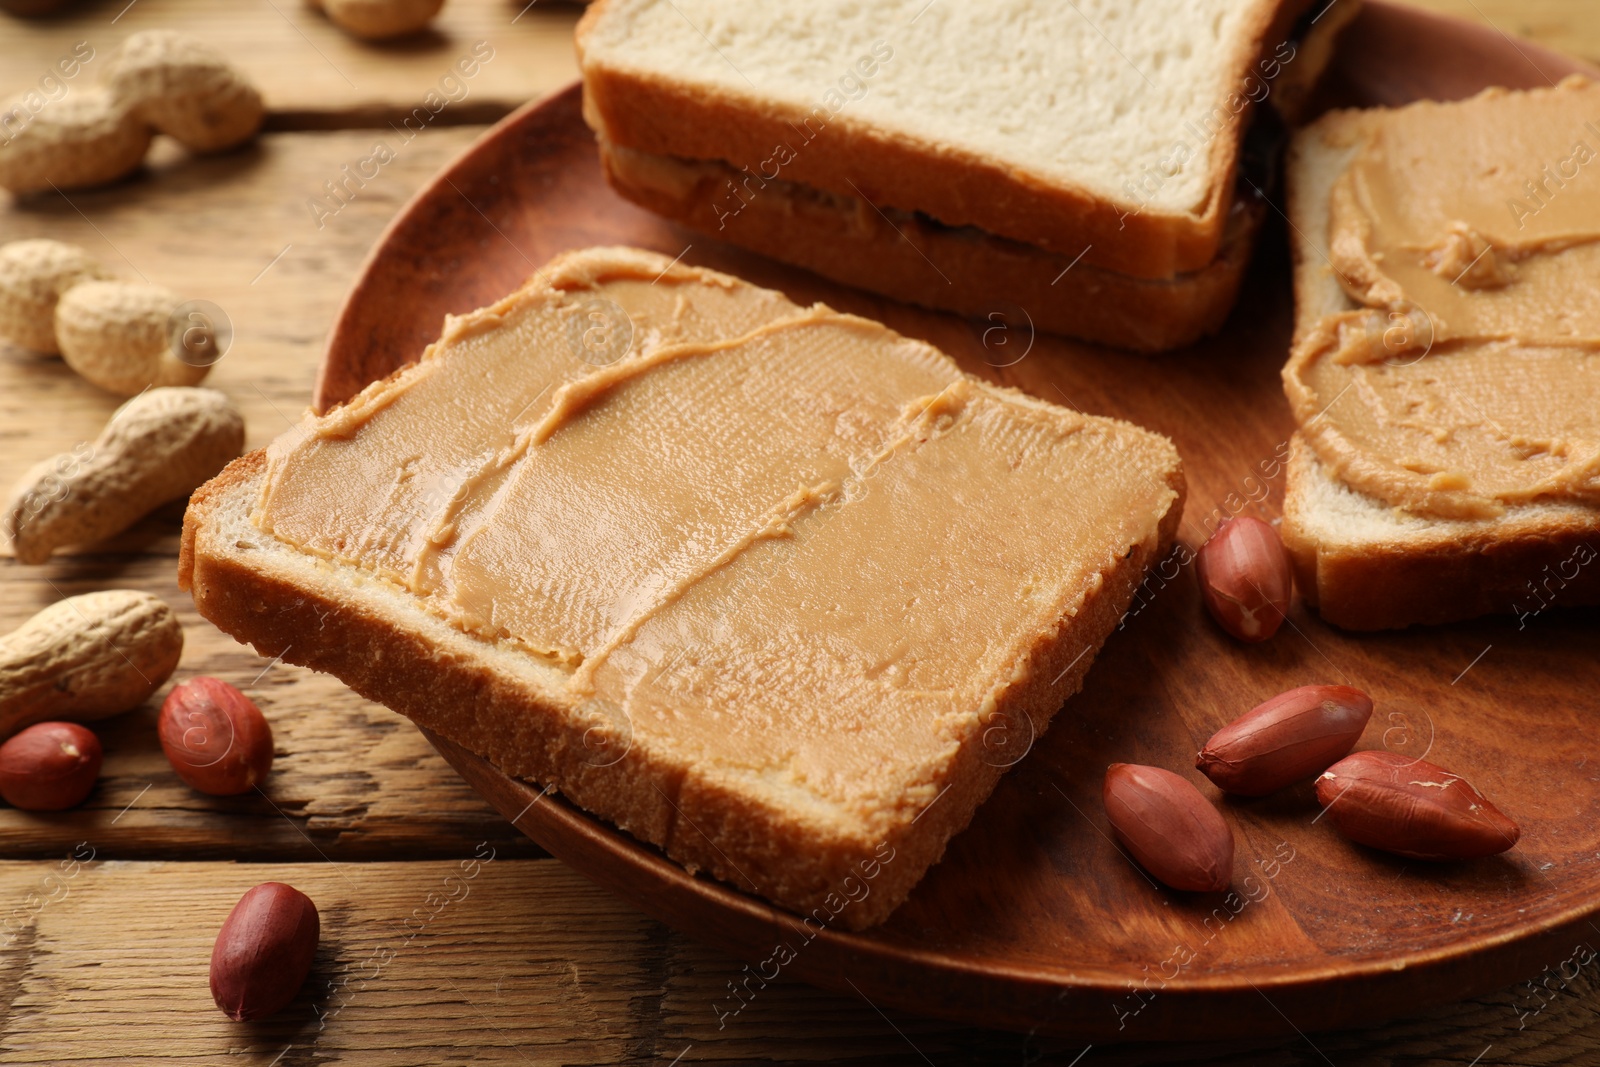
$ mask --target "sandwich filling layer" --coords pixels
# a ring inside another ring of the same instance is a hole
[[[938,351],[869,322],[702,272],[613,257],[606,270],[543,279],[491,309],[454,321],[421,362],[274,443],[255,523],[300,550],[380,575],[469,633],[518,647],[563,669],[571,696],[630,726],[632,744],[790,793],[796,806],[882,827],[933,800],[939,777],[1006,688],[1028,678],[1031,642],[1060,624],[1132,546],[1149,542],[1175,497],[1176,455],[1164,439],[973,382]]]
[[[1328,266],[1357,308],[1328,314],[1300,339],[1284,372],[1288,393],[1301,429],[1323,463],[1343,482],[1408,513],[1445,518],[1490,518],[1513,506],[1548,499],[1600,504],[1600,156],[1600,87],[1573,78],[1555,89],[1526,92],[1491,90],[1461,103],[1419,103],[1395,111],[1365,113],[1328,199]]]

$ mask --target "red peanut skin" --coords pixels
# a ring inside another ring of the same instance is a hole
[[[249,791],[267,776],[274,758],[271,728],[258,707],[236,688],[216,678],[197,676],[173,688],[163,703],[158,720],[158,733],[163,751],[181,779],[200,792],[222,797]]]
[[[74,807],[83,801],[94,788],[102,766],[103,754],[101,743],[93,732],[76,723],[44,722],[25,728],[0,746],[0,796],[18,809],[33,811],[58,811]]]
[[[1321,772],[1350,751],[1370,719],[1374,703],[1364,691],[1350,686],[1310,685],[1286,691],[1256,707],[1213,734],[1197,757],[1196,767],[1220,788],[1233,795],[1261,797]]]
[[[1333,825],[1351,841],[1411,858],[1436,861],[1466,860],[1497,854],[1511,848],[1520,837],[1520,829],[1466,780],[1434,764],[1382,750],[1356,752],[1328,769],[1316,782],[1317,797]]]
[[[1103,788],[1103,802],[1115,834],[1149,873],[1173,889],[1201,892],[1226,890],[1231,880],[1234,844],[1231,832],[1217,809],[1185,778],[1161,768],[1119,763],[1109,766]]]
[[[274,1015],[294,999],[311,969],[320,935],[320,919],[315,905],[305,894],[283,883],[267,882],[250,889],[237,903],[220,930],[213,948],[210,966],[210,988],[217,1006],[230,1018],[241,1022]]]
[[[1196,571],[1203,599],[1210,614],[1226,632],[1237,639],[1251,644],[1266,641],[1277,632],[1290,606],[1293,582],[1289,560],[1277,531],[1263,521],[1247,516],[1227,520],[1201,548],[1196,556]]]

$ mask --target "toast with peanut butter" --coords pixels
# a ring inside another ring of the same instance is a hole
[[[185,521],[180,577],[202,615],[260,652],[334,674],[354,689],[654,845],[679,862],[800,912],[857,929],[879,923],[900,903],[1081,681],[1179,521],[1184,486],[1179,456],[1166,438],[1113,419],[1088,416],[968,377],[942,352],[874,323],[637,250],[609,248],[563,254],[501,303],[449,321],[419,361],[234,463],[193,497]]]
[[[1290,453],[1283,530],[1303,593],[1328,621],[1352,629],[1383,629],[1509,612],[1525,620],[1550,607],[1600,602],[1600,567],[1589,567],[1600,547],[1600,185],[1589,170],[1600,166],[1600,85],[1572,78],[1557,87],[1521,92],[1492,89],[1466,101],[1330,114],[1296,135],[1287,164],[1295,250],[1296,330],[1283,381],[1298,425]]]

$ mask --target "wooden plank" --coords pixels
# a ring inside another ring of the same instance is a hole
[[[245,0],[222,9],[199,0],[138,0],[117,17],[127,0],[101,0],[81,6],[82,17],[30,21],[0,14],[0,97],[32,88],[81,40],[93,48],[96,58],[66,84],[67,92],[80,91],[97,77],[97,64],[128,33],[147,28],[178,27],[211,41],[240,63],[265,90],[277,129],[359,124],[384,126],[410,112],[447,71],[479,41],[487,41],[496,54],[465,86],[466,94],[432,118],[432,125],[490,121],[527,99],[544,95],[577,77],[569,34],[582,6],[551,0],[450,0],[430,32],[400,43],[374,44],[355,40],[334,27],[319,13],[293,0]],[[1493,25],[1509,34],[1530,38],[1600,63],[1600,30],[1580,0],[1409,0],[1421,6]]]
[[[1584,0],[1405,0],[1415,5],[1492,26],[1511,36],[1527,38],[1600,65],[1600,19],[1596,19],[1593,5]]]
[[[0,863],[0,1062],[69,1063],[110,1057],[123,1065],[214,1061],[228,1054],[256,1064],[493,1062],[539,1064],[755,1063],[837,1062],[884,1065],[1073,1063],[1085,1046],[881,1013],[858,996],[817,991],[782,977],[754,990],[742,1011],[730,1015],[729,983],[744,978],[743,964],[689,941],[595,890],[553,860],[510,860],[485,843],[459,861],[355,864],[117,863],[99,858],[119,828],[105,827],[84,845],[65,845],[55,861]],[[1591,1063],[1600,1042],[1600,965],[1590,963],[1532,987],[1519,987],[1381,1027],[1256,1044],[1095,1046],[1081,1062],[1102,1067],[1192,1060],[1234,1065],[1406,1063],[1420,1065]],[[322,917],[322,941],[312,975],[299,997],[275,1019],[251,1025],[230,1023],[212,1005],[207,985],[208,958],[216,931],[243,890],[266,879],[288,882],[313,897]]]
[[[454,855],[485,836],[517,855],[542,855],[473,794],[404,719],[358,698],[335,681],[257,655],[201,620],[175,582],[181,507],[171,505],[104,546],[63,555],[41,568],[0,559],[0,631],[9,630],[59,597],[106,587],[141,588],[161,596],[178,610],[186,631],[186,653],[175,679],[209,673],[246,687],[274,724],[278,761],[264,793],[222,801],[197,794],[178,781],[162,757],[153,730],[155,705],[100,727],[108,753],[101,785],[82,809],[41,817],[0,808],[0,851],[9,856],[48,855],[114,821],[118,832],[108,854],[150,857],[190,855],[293,858]],[[232,396],[245,413],[250,448],[272,439],[305,406],[327,326],[370,242],[409,194],[480,132],[478,127],[428,131],[395,151],[395,158],[318,230],[304,204],[342,164],[370,153],[376,133],[360,132],[268,135],[253,153],[200,160],[166,152],[146,178],[103,190],[51,198],[0,214],[0,242],[42,235],[81,243],[126,277],[151,281],[217,303],[233,321],[234,343],[207,381]],[[78,379],[62,363],[0,346],[0,488],[8,488],[33,461],[93,438],[119,400]]]
[[[481,860],[364,865],[320,863],[290,867],[199,863],[6,864],[0,867],[0,886],[14,934],[0,964],[6,1030],[0,1062],[58,1063],[111,1056],[121,1064],[210,1062],[241,1054],[251,1063],[304,1063],[333,1057],[365,1063],[438,1062],[474,1049],[523,1046],[534,1062],[613,1063],[624,1060],[648,972],[640,963],[653,933],[647,921],[586,888],[552,861],[518,864],[483,847]],[[314,973],[295,1002],[276,1019],[260,1024],[233,1024],[214,1007],[206,975],[212,942],[228,911],[247,888],[267,879],[292,883],[318,903],[323,933]],[[116,832],[110,829],[77,851],[83,856]]]
[[[526,1063],[736,1063],[1074,1063],[1083,1048],[878,1013],[863,1002],[779,980],[720,1028],[716,1010],[742,966],[640,917],[550,861],[513,862],[503,849],[471,884],[471,895],[440,910],[414,938],[402,925],[454,863],[239,866],[221,863],[90,863],[61,890],[57,863],[0,863],[0,911],[23,936],[0,935],[0,1061],[207,1062],[235,1053],[261,1064],[333,1059],[366,1064],[477,1061]],[[253,443],[273,436],[274,404],[291,415],[303,401],[322,334],[361,254],[407,192],[464,142],[430,129],[320,231],[309,226],[304,202],[367,140],[265,138],[259,151],[195,163],[169,151],[158,156],[154,179],[74,198],[95,226],[61,203],[0,213],[0,240],[45,234],[83,240],[134,276],[94,226],[157,280],[225,304],[247,341],[214,376],[247,407]],[[330,856],[424,854],[434,845],[466,855],[497,821],[436,762],[407,725],[313,676],[278,666],[253,689],[279,731],[278,787],[303,801],[285,808]],[[1082,1064],[1174,1063],[1199,1058],[1218,1064],[1593,1064],[1600,1046],[1600,999],[1592,963],[1567,979],[1554,959],[1551,971],[1527,984],[1388,1026],[1243,1048],[1187,1045],[1094,1047]],[[117,812],[162,770],[144,712],[107,726],[109,777],[88,818],[0,816],[0,851],[65,857],[76,839],[104,842],[100,855],[313,855],[261,836],[298,834],[259,803],[229,816],[173,781],[158,782],[123,816]],[[324,944],[312,984],[282,1020],[261,1026],[230,1025],[209,1005],[204,966],[215,929],[243,888],[270,877],[310,890],[323,908]],[[18,578],[21,567],[0,562],[0,627],[9,627],[57,595],[113,582],[154,589],[182,608],[191,646],[182,673],[201,669],[247,683],[266,662],[201,624],[171,586],[172,511],[105,547]],[[55,367],[0,348],[0,480],[10,481],[27,459],[91,436],[113,405]],[[1581,0],[1421,0],[1600,60],[1600,24]],[[124,0],[88,4],[84,22],[20,24],[0,16],[0,84],[24,62],[28,85],[53,58],[17,44],[20,33],[53,26],[70,45],[74,25],[115,30],[153,0],[142,0],[112,26]],[[384,94],[356,95],[325,70],[317,90],[296,98],[268,89],[282,121],[378,121]],[[409,49],[381,50],[360,84],[419,67]],[[221,15],[195,2],[188,17],[263,29],[246,0]],[[321,45],[343,45],[309,13],[279,5]],[[435,126],[467,116],[482,93],[443,113]],[[374,975],[373,950],[396,952]],[[250,277],[288,247],[252,288]],[[547,54],[571,60],[563,39]],[[378,796],[381,810],[353,810]],[[421,95],[408,74],[399,88]],[[296,77],[318,83],[308,64]]]
[[[81,41],[94,55],[73,77],[59,84],[70,94],[95,84],[106,56],[130,33],[153,28],[179,29],[215,45],[247,72],[263,92],[276,128],[322,128],[359,123],[387,127],[423,104],[425,94],[436,89],[451,102],[429,118],[428,126],[490,122],[527,100],[542,96],[577,78],[570,34],[582,7],[553,0],[450,0],[428,30],[403,40],[386,43],[363,42],[343,32],[302,0],[240,0],[222,6],[197,0],[94,0],[75,7],[76,17],[25,20],[0,13],[0,97],[39,87],[58,61],[70,58]],[[446,80],[461,59],[476,73],[457,84]],[[46,80],[42,86],[59,96],[63,88]]]

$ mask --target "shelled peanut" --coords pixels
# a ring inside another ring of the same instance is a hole
[[[1410,858],[1435,861],[1451,861],[1481,858],[1507,851],[1520,840],[1521,829],[1466,779],[1432,763],[1383,750],[1356,752],[1327,769],[1316,782],[1317,796],[1335,827],[1351,841]]]
[[[1369,695],[1351,686],[1309,685],[1290,690],[1264,702],[1213,734],[1197,757],[1195,766],[1223,791],[1242,796],[1263,796],[1320,773],[1351,751],[1369,721],[1374,706]]]
[[[198,676],[175,686],[163,703],[158,720],[160,746],[179,777],[193,788],[208,795],[231,796],[246,792],[258,785],[270,770],[274,755],[272,731],[260,709],[237,688],[213,677]]]
[[[1234,846],[1232,834],[1222,816],[1187,779],[1159,767],[1120,763],[1109,766],[1103,784],[1103,804],[1116,836],[1146,871],[1172,888],[1187,891],[1208,892],[1225,890],[1231,881]]]
[[[1225,522],[1196,554],[1197,576],[1205,605],[1218,624],[1234,638],[1251,644],[1266,641],[1276,633],[1287,615],[1294,582],[1287,555],[1276,529],[1258,519],[1242,515]]]
[[[33,811],[58,811],[73,807],[82,802],[93,789],[101,769],[103,754],[99,740],[93,732],[78,724],[65,722],[45,722],[28,727],[0,745],[0,797],[18,809]]]
[[[149,30],[130,35],[107,61],[101,87],[59,100],[42,109],[26,111],[30,118],[0,141],[0,186],[18,194],[100,185],[124,176],[139,167],[155,133],[165,133],[196,153],[216,152],[238,145],[256,135],[266,112],[260,93],[224,55],[205,43],[171,30]],[[22,94],[0,103],[0,114],[14,109],[21,101]]]
[[[215,1003],[229,1018],[237,1021],[262,1020],[290,1004],[310,973],[320,936],[320,918],[315,904],[301,891],[280,882],[265,882],[244,893],[217,934],[210,963],[210,986]]]

